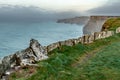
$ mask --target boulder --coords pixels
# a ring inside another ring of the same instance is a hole
[[[29,64],[32,64],[38,61],[43,60],[48,58],[47,53],[45,49],[43,46],[41,46],[41,44],[36,40],[35,39],[32,39],[30,40],[30,44],[28,48],[24,50],[16,52],[16,55],[17,55],[17,59],[19,59],[20,58],[20,60],[18,60],[18,61],[20,61],[20,63],[21,65],[29,65]],[[16,61],[17,61],[17,60]]]
[[[80,44],[82,40],[82,37],[79,37],[78,40]]]
[[[65,45],[68,46],[73,46],[74,44],[72,39],[68,39],[70,40],[65,40]]]
[[[116,30],[116,33],[120,33],[120,28],[119,26]]]
[[[60,47],[60,46],[59,42],[57,42],[52,44],[51,44],[47,46],[47,52],[49,52],[59,47]]]
[[[79,39],[73,39],[73,45],[75,45],[79,43],[80,43]]]
[[[60,46],[61,46],[65,45],[65,41],[59,41]]]
[[[102,38],[102,32],[95,32],[94,35],[94,40],[97,40]]]
[[[106,31],[106,37],[110,37],[110,36],[114,35],[114,31]]]
[[[89,35],[84,35],[82,38],[82,39],[81,43],[84,44],[90,43],[89,42]]]
[[[24,50],[20,51],[18,51],[14,54],[7,56],[5,56],[2,60],[1,62],[0,60],[0,76],[4,73],[5,73],[6,70],[8,70],[13,67],[18,66],[34,65],[36,61],[37,62],[41,60],[47,59],[48,58],[47,53],[44,47],[41,46],[37,40],[33,39],[32,40],[31,38],[29,47]]]
[[[88,39],[88,43],[92,43],[94,40],[94,35],[90,34],[92,35],[89,35]]]

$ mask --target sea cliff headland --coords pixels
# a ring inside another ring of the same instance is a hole
[[[104,24],[108,19],[115,18],[119,18],[120,16],[89,16],[91,17],[85,16],[80,16],[82,17],[78,17],[66,19],[61,19],[56,22],[63,23],[76,24],[84,24],[85,26],[83,28],[83,34],[91,34],[95,32],[100,32]]]
[[[87,23],[89,19],[89,16],[83,16],[79,17],[71,18],[65,19],[61,19],[56,22],[60,23],[63,23],[76,24],[82,25]]]

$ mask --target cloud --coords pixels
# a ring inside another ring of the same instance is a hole
[[[120,14],[120,1],[118,0],[114,0],[112,1],[108,1],[105,5],[92,9],[88,11],[90,14],[96,14],[109,15],[120,15],[119,12]]]
[[[0,8],[0,22],[40,22],[44,21],[55,20],[63,18],[73,17],[76,16],[80,16],[80,13],[72,11],[60,12],[48,11],[37,7],[31,6],[28,7],[20,6],[15,5],[17,6],[6,5],[2,5]]]

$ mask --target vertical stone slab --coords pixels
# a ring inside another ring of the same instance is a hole
[[[89,35],[84,35],[83,37],[82,35],[81,42],[82,44],[86,44],[89,43]]]
[[[70,40],[65,40],[65,45],[68,46],[73,46],[74,44],[72,39],[68,39]]]
[[[90,34],[92,35],[89,35],[88,39],[88,43],[92,43],[94,40],[94,35]]]
[[[52,44],[51,44],[47,46],[47,52],[49,52],[59,47],[59,42],[57,42]]]
[[[114,35],[114,31],[106,31],[106,37],[110,37],[110,36]]]
[[[102,39],[101,38],[102,33],[100,32],[95,32],[94,35],[94,40]]]
[[[65,41],[59,41],[59,45],[61,46],[65,45]]]
[[[120,28],[119,26],[116,30],[116,33],[120,33]]]
[[[102,32],[101,37],[101,38],[105,38],[106,36],[106,31],[102,31],[101,34]]]
[[[73,39],[72,42],[73,40],[73,45],[79,44],[80,42],[80,40],[78,39]]]
[[[81,43],[82,39],[82,37],[79,37],[78,40],[79,43]]]

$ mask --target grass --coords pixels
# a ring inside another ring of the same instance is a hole
[[[102,31],[107,30],[115,31],[117,27],[120,27],[120,18],[113,18],[109,19],[105,22],[103,26]]]
[[[37,72],[33,75],[30,77],[23,78],[24,76],[19,79],[17,79],[17,76],[13,75],[12,80],[118,80],[120,79],[119,74],[120,76],[120,49],[119,51],[120,43],[120,34],[117,34],[113,36],[105,39],[98,40],[93,43],[87,45],[79,44],[72,47],[64,46],[62,46],[61,50],[57,49],[56,49],[49,53],[49,59],[44,61],[42,61],[38,63],[39,67],[37,68]],[[78,63],[80,58],[80,57],[84,57],[84,54],[88,54],[97,49],[98,49],[95,54],[95,55],[90,58],[86,63],[82,64],[83,63]],[[73,64],[76,64],[77,62],[77,65],[73,66]],[[99,48],[101,49],[99,51],[98,47]]]

